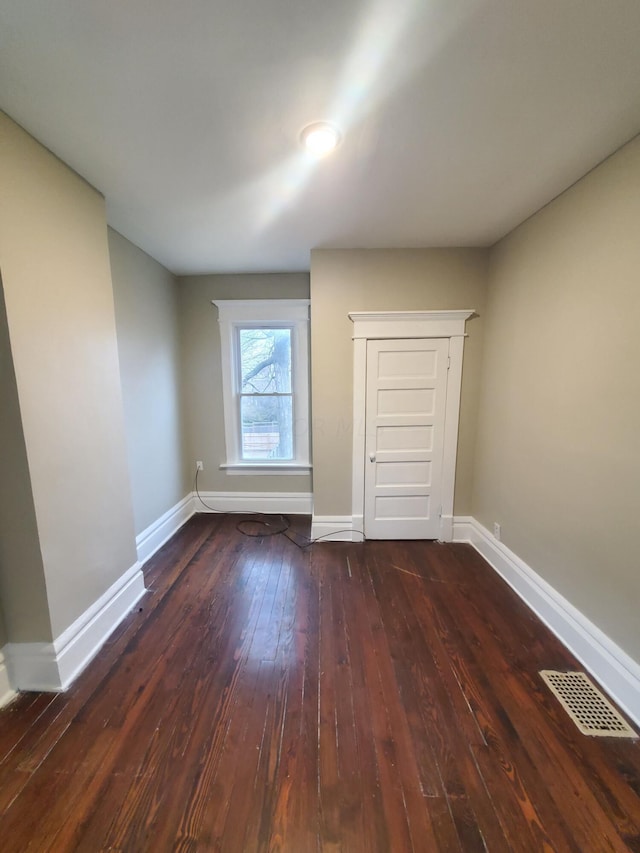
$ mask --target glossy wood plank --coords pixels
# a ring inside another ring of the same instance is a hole
[[[144,568],[148,593],[69,691],[60,696],[24,695],[0,714],[0,835],[3,851],[270,851],[311,852],[436,851],[640,851],[640,743],[583,737],[538,677],[539,668],[579,668],[575,660],[469,546],[422,542],[324,543],[302,550],[284,536],[242,536],[235,516],[195,516]],[[308,532],[308,519],[295,518],[289,534],[301,543]]]

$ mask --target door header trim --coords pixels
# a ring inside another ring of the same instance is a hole
[[[461,310],[413,311],[365,312],[349,312],[348,316],[354,325],[353,339],[386,339],[452,337],[465,335],[465,322],[475,313],[473,309]]]

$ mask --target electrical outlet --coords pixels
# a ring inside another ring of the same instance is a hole
[[[500,523],[494,522],[493,527],[493,534],[495,538],[499,541],[501,540],[501,527]]]
[[[203,461],[196,461],[196,470],[199,471],[204,471],[204,466]]]

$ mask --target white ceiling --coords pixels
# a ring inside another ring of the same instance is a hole
[[[110,224],[176,273],[306,270],[312,247],[399,247],[491,245],[640,130],[640,0],[129,0],[0,0],[0,107],[105,195]],[[332,157],[312,162],[298,144],[303,125],[328,118],[341,127],[345,139]]]

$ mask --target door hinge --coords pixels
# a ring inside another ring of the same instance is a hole
[[[449,370],[451,366],[451,358],[452,357],[448,356],[447,370]]]
[[[442,506],[439,507],[438,517],[441,519],[442,517]]]

